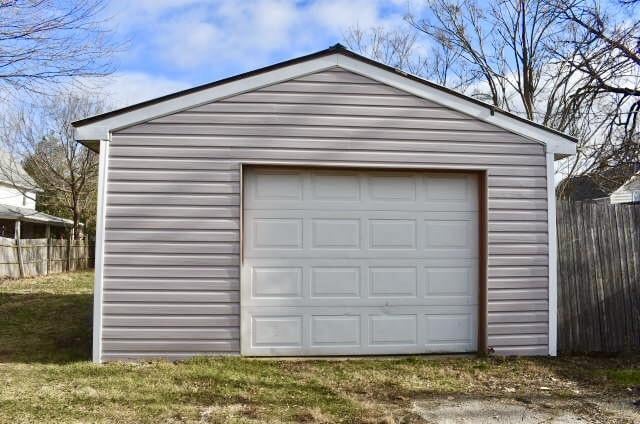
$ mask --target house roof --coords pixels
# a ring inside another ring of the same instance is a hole
[[[73,122],[72,124],[76,129],[76,139],[95,150],[97,141],[107,139],[113,131],[213,101],[332,67],[338,66],[373,79],[470,115],[512,132],[517,133],[546,145],[548,150],[562,156],[575,153],[576,138],[521,117],[427,80],[365,57],[351,51],[339,44],[321,51],[213,82],[163,96],[119,109]]]
[[[69,227],[73,226],[73,221],[71,220],[58,217],[26,208],[0,204],[0,219],[19,220],[29,222]]]
[[[640,191],[640,171],[638,171],[625,182],[625,183],[612,193],[613,194],[619,193],[636,191]]]

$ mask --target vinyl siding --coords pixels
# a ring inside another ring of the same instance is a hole
[[[239,353],[240,163],[244,161],[311,162],[326,164],[361,164],[435,167],[488,170],[489,222],[489,345],[499,354],[547,354],[548,322],[547,213],[545,155],[543,145],[350,72],[334,68],[187,110],[124,129],[112,134],[109,158],[104,277],[103,360],[162,356],[176,359],[203,353]]]
[[[636,190],[626,191],[617,190],[617,191],[611,194],[610,197],[610,201],[612,204],[625,203],[632,203],[633,201],[633,192],[636,191],[640,191],[640,190]]]

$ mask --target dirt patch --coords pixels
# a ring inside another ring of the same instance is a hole
[[[620,402],[579,402],[558,400],[538,402],[528,399],[455,399],[450,398],[438,400],[418,401],[413,403],[413,412],[429,423],[450,424],[531,424],[535,423],[566,424],[633,423],[640,422],[640,411],[636,410],[630,405]]]

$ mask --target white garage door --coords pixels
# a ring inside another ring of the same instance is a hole
[[[244,253],[241,288],[241,347],[244,355],[344,355],[476,351],[478,284],[478,202],[477,177],[465,174],[307,169],[251,168],[244,176]]]

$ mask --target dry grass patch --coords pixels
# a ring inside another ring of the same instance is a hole
[[[90,363],[92,276],[89,272],[0,283],[0,423],[76,423],[80,422],[125,423],[254,423],[258,422],[357,423],[426,422],[416,411],[416,404],[469,400],[496,401],[526,405],[537,408],[563,408],[579,414],[597,416],[603,422],[633,422],[614,414],[602,406],[602,401],[630,406],[640,382],[640,357],[612,358],[487,358],[459,357],[431,359],[427,357],[325,361],[252,360],[240,358],[197,358],[181,363],[166,362],[94,364]]]

